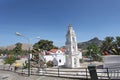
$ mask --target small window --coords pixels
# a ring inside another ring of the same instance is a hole
[[[61,63],[61,59],[59,59],[60,64]]]
[[[73,37],[72,36],[72,41],[75,42],[75,38]]]
[[[60,53],[60,51],[57,52]]]
[[[74,45],[73,48],[74,50]]]

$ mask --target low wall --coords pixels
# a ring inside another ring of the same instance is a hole
[[[106,68],[111,68],[120,67],[120,55],[106,55],[108,56],[103,56],[103,67]]]

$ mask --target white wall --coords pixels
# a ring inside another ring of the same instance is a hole
[[[62,55],[57,55],[58,66],[65,65],[66,60],[65,57],[66,59],[65,55],[66,54],[60,54]]]
[[[82,52],[79,52],[79,58],[82,59]]]
[[[61,66],[65,64],[65,54],[53,54],[51,55],[44,55],[44,57],[46,61],[47,62],[51,60],[52,62],[53,60],[54,65],[57,66]]]
[[[44,55],[44,60],[45,58],[46,62],[51,61],[49,60],[53,61],[53,56],[49,55]]]
[[[120,55],[105,55],[107,56],[103,56],[103,66],[104,68],[115,67],[119,67],[120,65]]]

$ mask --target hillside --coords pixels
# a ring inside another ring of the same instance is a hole
[[[82,49],[86,49],[87,48],[89,44],[95,44],[100,47],[102,44],[102,40],[100,40],[96,37],[88,41],[84,42],[82,42],[78,43],[78,48]],[[31,45],[24,43],[22,43],[22,49],[24,50],[28,50],[28,47]],[[9,45],[11,46],[1,47],[0,48],[2,49],[6,49],[11,50],[16,46],[14,45]],[[65,46],[60,47],[63,48],[65,48]]]
[[[14,46],[16,45],[8,45],[10,46],[0,47],[0,48],[5,50],[6,49],[11,50],[16,47]],[[30,45],[31,44],[22,43],[22,49],[24,50],[28,50]]]
[[[88,41],[84,42],[78,43],[78,48],[82,49],[86,49],[87,48],[89,44],[96,44],[99,48],[102,44],[102,40],[100,40],[96,37]]]

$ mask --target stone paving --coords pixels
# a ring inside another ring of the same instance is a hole
[[[32,75],[28,77],[26,76],[28,75],[23,76],[18,74],[19,73],[16,73],[8,71],[4,71],[0,70],[0,80],[81,80],[79,79],[74,79],[64,78],[54,77],[42,76],[38,76]]]
[[[20,75],[20,74],[8,71],[4,71],[0,70],[0,80],[78,80],[76,79],[70,79],[66,78],[54,77],[42,76],[38,76],[32,75],[29,77]],[[90,64],[90,62],[83,62],[85,63],[81,63],[81,67],[86,68],[87,68],[88,64]],[[104,63],[100,62],[92,62],[93,64],[97,65],[101,65]],[[80,80],[80,79],[79,78],[79,80]]]

